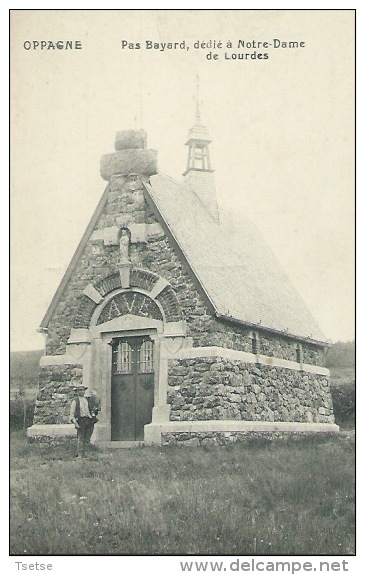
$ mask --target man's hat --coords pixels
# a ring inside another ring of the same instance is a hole
[[[76,391],[81,390],[85,390],[89,387],[82,385],[77,385],[79,386],[74,386],[73,390]]]

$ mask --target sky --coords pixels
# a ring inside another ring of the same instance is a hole
[[[158,150],[158,170],[180,180],[187,158],[186,135],[194,121],[196,74],[200,79],[201,116],[212,137],[211,158],[220,209],[237,223],[242,215],[256,224],[327,338],[346,341],[354,338],[354,142],[353,13],[349,11],[258,10],[248,11],[103,11],[22,11],[12,13],[11,31],[11,350],[42,349],[44,336],[36,332],[106,185],[99,175],[100,156],[113,152],[115,135],[118,130],[144,127],[148,136],[148,147]],[[232,54],[255,52],[238,47],[238,41],[274,41],[305,41],[305,48],[270,48],[255,50],[270,55],[268,59],[233,60]],[[82,50],[25,50],[24,42],[80,40]],[[145,49],[145,40],[161,43],[184,41],[189,50]],[[222,49],[194,48],[195,42],[222,41]],[[141,45],[141,49],[122,48],[122,40]],[[209,53],[218,54],[218,60],[206,59]]]

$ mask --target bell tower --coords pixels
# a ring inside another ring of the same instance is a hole
[[[213,172],[211,168],[209,152],[209,144],[211,141],[208,130],[204,125],[200,123],[200,115],[196,114],[196,122],[193,127],[189,130],[188,139],[186,143],[189,147],[187,164],[187,168],[183,175],[188,174],[190,170],[195,170]]]
[[[207,127],[201,123],[200,112],[199,89],[199,77],[197,77],[195,123],[189,131],[187,140],[185,145],[189,146],[186,172],[183,173],[185,183],[201,200],[212,217],[218,221],[219,217],[213,173],[211,166],[209,151],[209,146],[211,139]]]

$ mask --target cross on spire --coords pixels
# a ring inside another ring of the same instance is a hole
[[[194,97],[194,98],[196,105],[196,113],[195,111],[196,121],[198,123],[200,123],[200,110],[199,91],[199,80],[200,82],[199,74],[197,74],[196,77],[196,94]]]

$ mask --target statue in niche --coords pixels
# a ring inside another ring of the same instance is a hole
[[[119,263],[121,264],[130,263],[129,252],[130,242],[130,238],[128,230],[122,228],[119,242],[120,250],[120,259]]]

